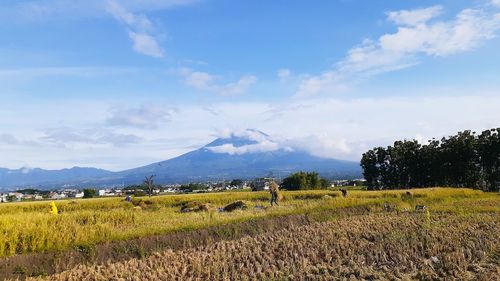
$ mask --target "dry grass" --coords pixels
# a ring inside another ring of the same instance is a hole
[[[482,213],[463,215],[451,213],[432,214],[398,213],[394,212],[342,217],[331,221],[292,228],[254,237],[246,237],[238,240],[215,243],[202,247],[176,251],[168,250],[141,260],[137,259],[98,266],[80,266],[72,270],[38,280],[443,280],[497,280],[500,275],[499,259],[500,255],[500,224],[498,213]]]

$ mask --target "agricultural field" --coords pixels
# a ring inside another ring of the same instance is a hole
[[[16,279],[29,277],[52,280],[263,280],[356,280],[360,279],[377,280],[386,279],[433,280],[446,278],[464,280],[495,280],[500,273],[500,195],[467,189],[435,188],[412,190],[412,196],[406,195],[406,191],[349,191],[348,198],[343,198],[340,192],[327,190],[282,192],[283,196],[279,206],[269,207],[269,194],[264,192],[243,192],[160,196],[127,202],[120,198],[111,198],[55,202],[60,212],[57,216],[50,213],[50,202],[0,204],[0,277]],[[218,208],[241,199],[248,205],[246,209],[219,213]],[[199,206],[204,205],[204,211],[181,213],[182,206]],[[421,212],[413,212],[416,205],[424,205],[428,208]]]

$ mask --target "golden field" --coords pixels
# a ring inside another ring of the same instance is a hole
[[[271,216],[279,216],[363,205],[382,208],[385,201],[393,204],[400,210],[412,210],[416,204],[427,205],[432,213],[445,211],[459,213],[500,212],[500,196],[475,190],[435,188],[429,189],[413,190],[414,198],[407,200],[404,196],[404,191],[350,191],[348,198],[342,198],[339,191],[298,191],[282,192],[284,198],[279,207],[263,209],[254,209],[256,205],[268,206],[269,195],[265,192],[233,192],[202,194],[156,196],[138,199],[153,204],[142,204],[142,208],[138,208],[120,198],[106,198],[56,201],[56,204],[60,212],[59,216],[51,214],[50,202],[29,202],[0,204],[0,256],[6,256],[51,250],[59,250],[82,245],[91,245],[106,241],[114,241],[184,230],[189,230]],[[194,213],[180,213],[180,207],[183,203],[197,201],[220,207],[237,200],[246,200],[250,206],[248,210],[229,213],[220,213],[215,211]],[[329,195],[331,199],[323,199],[324,195]]]
[[[280,206],[269,207],[269,194],[265,192],[232,192],[144,197],[135,199],[135,205],[120,198],[106,198],[57,201],[58,215],[51,214],[50,201],[0,204],[0,255],[6,260],[32,253],[44,253],[92,249],[96,245],[123,241],[127,245],[130,239],[181,232],[187,233],[212,227],[222,227],[219,231],[225,232],[224,227],[247,222],[256,222],[250,227],[258,229],[266,219],[305,216],[307,222],[279,229],[256,231],[248,228],[239,230],[251,236],[241,235],[236,238],[174,249],[159,248],[155,251],[131,255],[129,260],[110,260],[104,264],[84,263],[71,270],[63,266],[55,270],[40,269],[36,274],[28,268],[16,268],[19,277],[40,276],[54,280],[299,280],[355,280],[359,279],[378,280],[390,279],[433,280],[444,278],[489,280],[500,271],[499,263],[500,255],[500,194],[467,189],[447,188],[411,189],[412,197],[407,197],[404,190],[382,191],[351,190],[347,198],[343,198],[340,192],[331,190],[307,191],[283,191]],[[208,212],[180,213],[181,206],[190,202],[209,203],[212,207]],[[217,209],[237,200],[244,200],[248,205],[248,209],[218,213]],[[427,205],[427,211],[417,213],[413,211],[416,205]],[[390,212],[384,211],[384,204],[392,207]],[[4,276],[11,276],[12,272],[3,272]]]

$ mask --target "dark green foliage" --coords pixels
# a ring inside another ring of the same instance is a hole
[[[488,191],[498,191],[500,184],[500,128],[484,131],[478,137],[474,132],[468,131],[460,132],[456,135],[438,140],[433,139],[423,146],[414,140],[410,141],[396,141],[393,146],[375,148],[364,153],[361,162],[364,176],[367,182],[368,189],[387,189],[438,186],[467,187],[481,188]]]
[[[288,190],[295,190],[318,189],[322,189],[327,188],[329,184],[328,181],[320,177],[318,173],[314,172],[309,173],[305,172],[299,172],[291,175],[284,179],[281,185],[282,188]]]
[[[208,187],[206,184],[195,183],[191,183],[189,184],[185,184],[181,185],[179,189],[185,191],[201,190],[205,190],[209,188]]]
[[[241,186],[243,183],[244,182],[240,179],[235,179],[231,181],[230,186]]]
[[[84,194],[83,198],[92,198],[97,196],[97,193],[95,189],[85,189],[83,190]]]
[[[492,191],[500,191],[500,128],[495,129],[487,130],[477,137],[477,152],[479,159],[481,179],[487,190]]]
[[[28,189],[23,189],[15,191],[24,194],[33,195],[37,194],[41,194],[45,195],[49,193],[49,191],[37,190],[39,189],[26,188]]]
[[[146,192],[143,190],[135,190],[133,194],[135,197],[141,197],[146,196]]]

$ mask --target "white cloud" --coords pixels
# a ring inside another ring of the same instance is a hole
[[[318,157],[327,158],[343,158],[348,155],[353,151],[345,138],[337,138],[326,133],[319,133],[315,135],[311,135],[303,137],[298,137],[290,139],[285,142],[287,146],[291,147],[296,150],[301,150],[306,151]]]
[[[161,125],[170,122],[173,109],[171,108],[167,108],[151,104],[144,104],[143,106],[137,107],[128,108],[114,107],[110,110],[111,116],[106,119],[105,123],[110,126],[123,127],[132,127],[148,129],[153,129],[157,128]]]
[[[500,7],[500,0],[491,0],[491,3],[496,6]]]
[[[237,81],[228,83],[223,83],[217,82],[222,79],[217,76],[210,74],[206,72],[194,71],[188,68],[183,68],[179,71],[184,79],[184,83],[198,90],[208,92],[214,93],[222,95],[234,95],[241,94],[247,91],[250,86],[254,84],[257,80],[256,76],[250,75],[245,75],[240,77]]]
[[[318,157],[327,158],[337,158],[342,157],[351,153],[351,149],[345,139],[341,139],[331,136],[326,133],[321,133],[313,135],[287,137],[283,135],[271,136],[265,134],[257,130],[252,129],[238,130],[225,129],[218,131],[218,137],[224,138],[237,137],[247,139],[256,143],[236,147],[232,144],[225,144],[218,146],[207,147],[208,150],[217,153],[225,153],[233,155],[240,155],[249,153],[266,152],[271,152],[280,150],[289,151],[305,151]]]
[[[124,8],[113,1],[108,1],[107,5],[107,9],[110,14],[114,16],[117,20],[123,22],[129,26],[133,27],[138,30],[145,31],[150,30],[154,27],[151,22],[145,15],[139,14],[136,15],[128,11]]]
[[[397,33],[384,35],[379,40],[379,47],[381,50],[392,51],[408,55],[422,53],[432,56],[446,56],[470,50],[475,48],[485,41],[494,37],[496,33],[500,28],[500,14],[490,14],[482,10],[466,9],[459,13],[454,21],[448,22],[439,22],[432,24],[424,24],[414,27],[399,27]]]
[[[303,97],[313,95],[322,91],[327,90],[331,92],[341,92],[345,91],[350,87],[345,83],[343,74],[339,72],[333,71],[327,71],[317,76],[311,75],[304,75],[301,79],[297,92],[297,96]]]
[[[414,26],[425,23],[431,19],[441,14],[443,9],[440,5],[421,9],[408,10],[392,11],[387,13],[387,19],[399,25],[403,25]]]
[[[133,43],[133,49],[138,53],[158,58],[164,57],[164,51],[160,46],[156,38],[151,34],[153,30],[153,24],[145,15],[139,14],[135,14],[127,10],[116,2],[111,0],[108,0],[107,5],[107,11],[116,19],[126,25],[129,30],[128,32],[129,36]]]
[[[133,48],[136,52],[158,58],[164,57],[164,51],[159,45],[155,38],[145,33],[136,33],[132,31],[129,31],[129,36],[133,42]]]
[[[98,128],[76,129],[69,127],[59,127],[55,128],[45,129],[44,136],[39,139],[61,147],[65,147],[68,145],[91,145],[96,144],[121,146],[138,143],[142,141],[142,138],[132,134],[128,134],[118,133],[107,130],[103,130]]]
[[[278,143],[267,140],[258,143],[240,146],[235,146],[232,144],[225,144],[218,146],[207,147],[206,149],[216,153],[226,153],[232,155],[240,155],[249,153],[253,153],[270,152],[275,151],[281,149],[280,145]]]
[[[459,12],[454,19],[447,21],[443,20],[439,21],[434,19],[441,13],[442,8],[438,6],[423,9],[388,12],[388,20],[398,24],[396,32],[382,35],[376,41],[365,39],[362,44],[349,50],[346,57],[337,63],[333,69],[326,71],[319,75],[306,75],[302,78],[297,92],[297,96],[305,96],[323,92],[333,93],[345,90],[352,82],[381,73],[403,69],[419,63],[421,56],[439,56],[443,57],[468,51],[476,48],[486,41],[495,37],[500,28],[500,13],[494,12],[486,8],[478,9],[465,9]]]
[[[228,138],[235,137],[244,138],[252,141],[259,142],[269,141],[270,137],[266,134],[263,132],[256,129],[245,128],[245,129],[223,128],[218,128],[217,127],[216,132],[213,136],[219,138]]]

